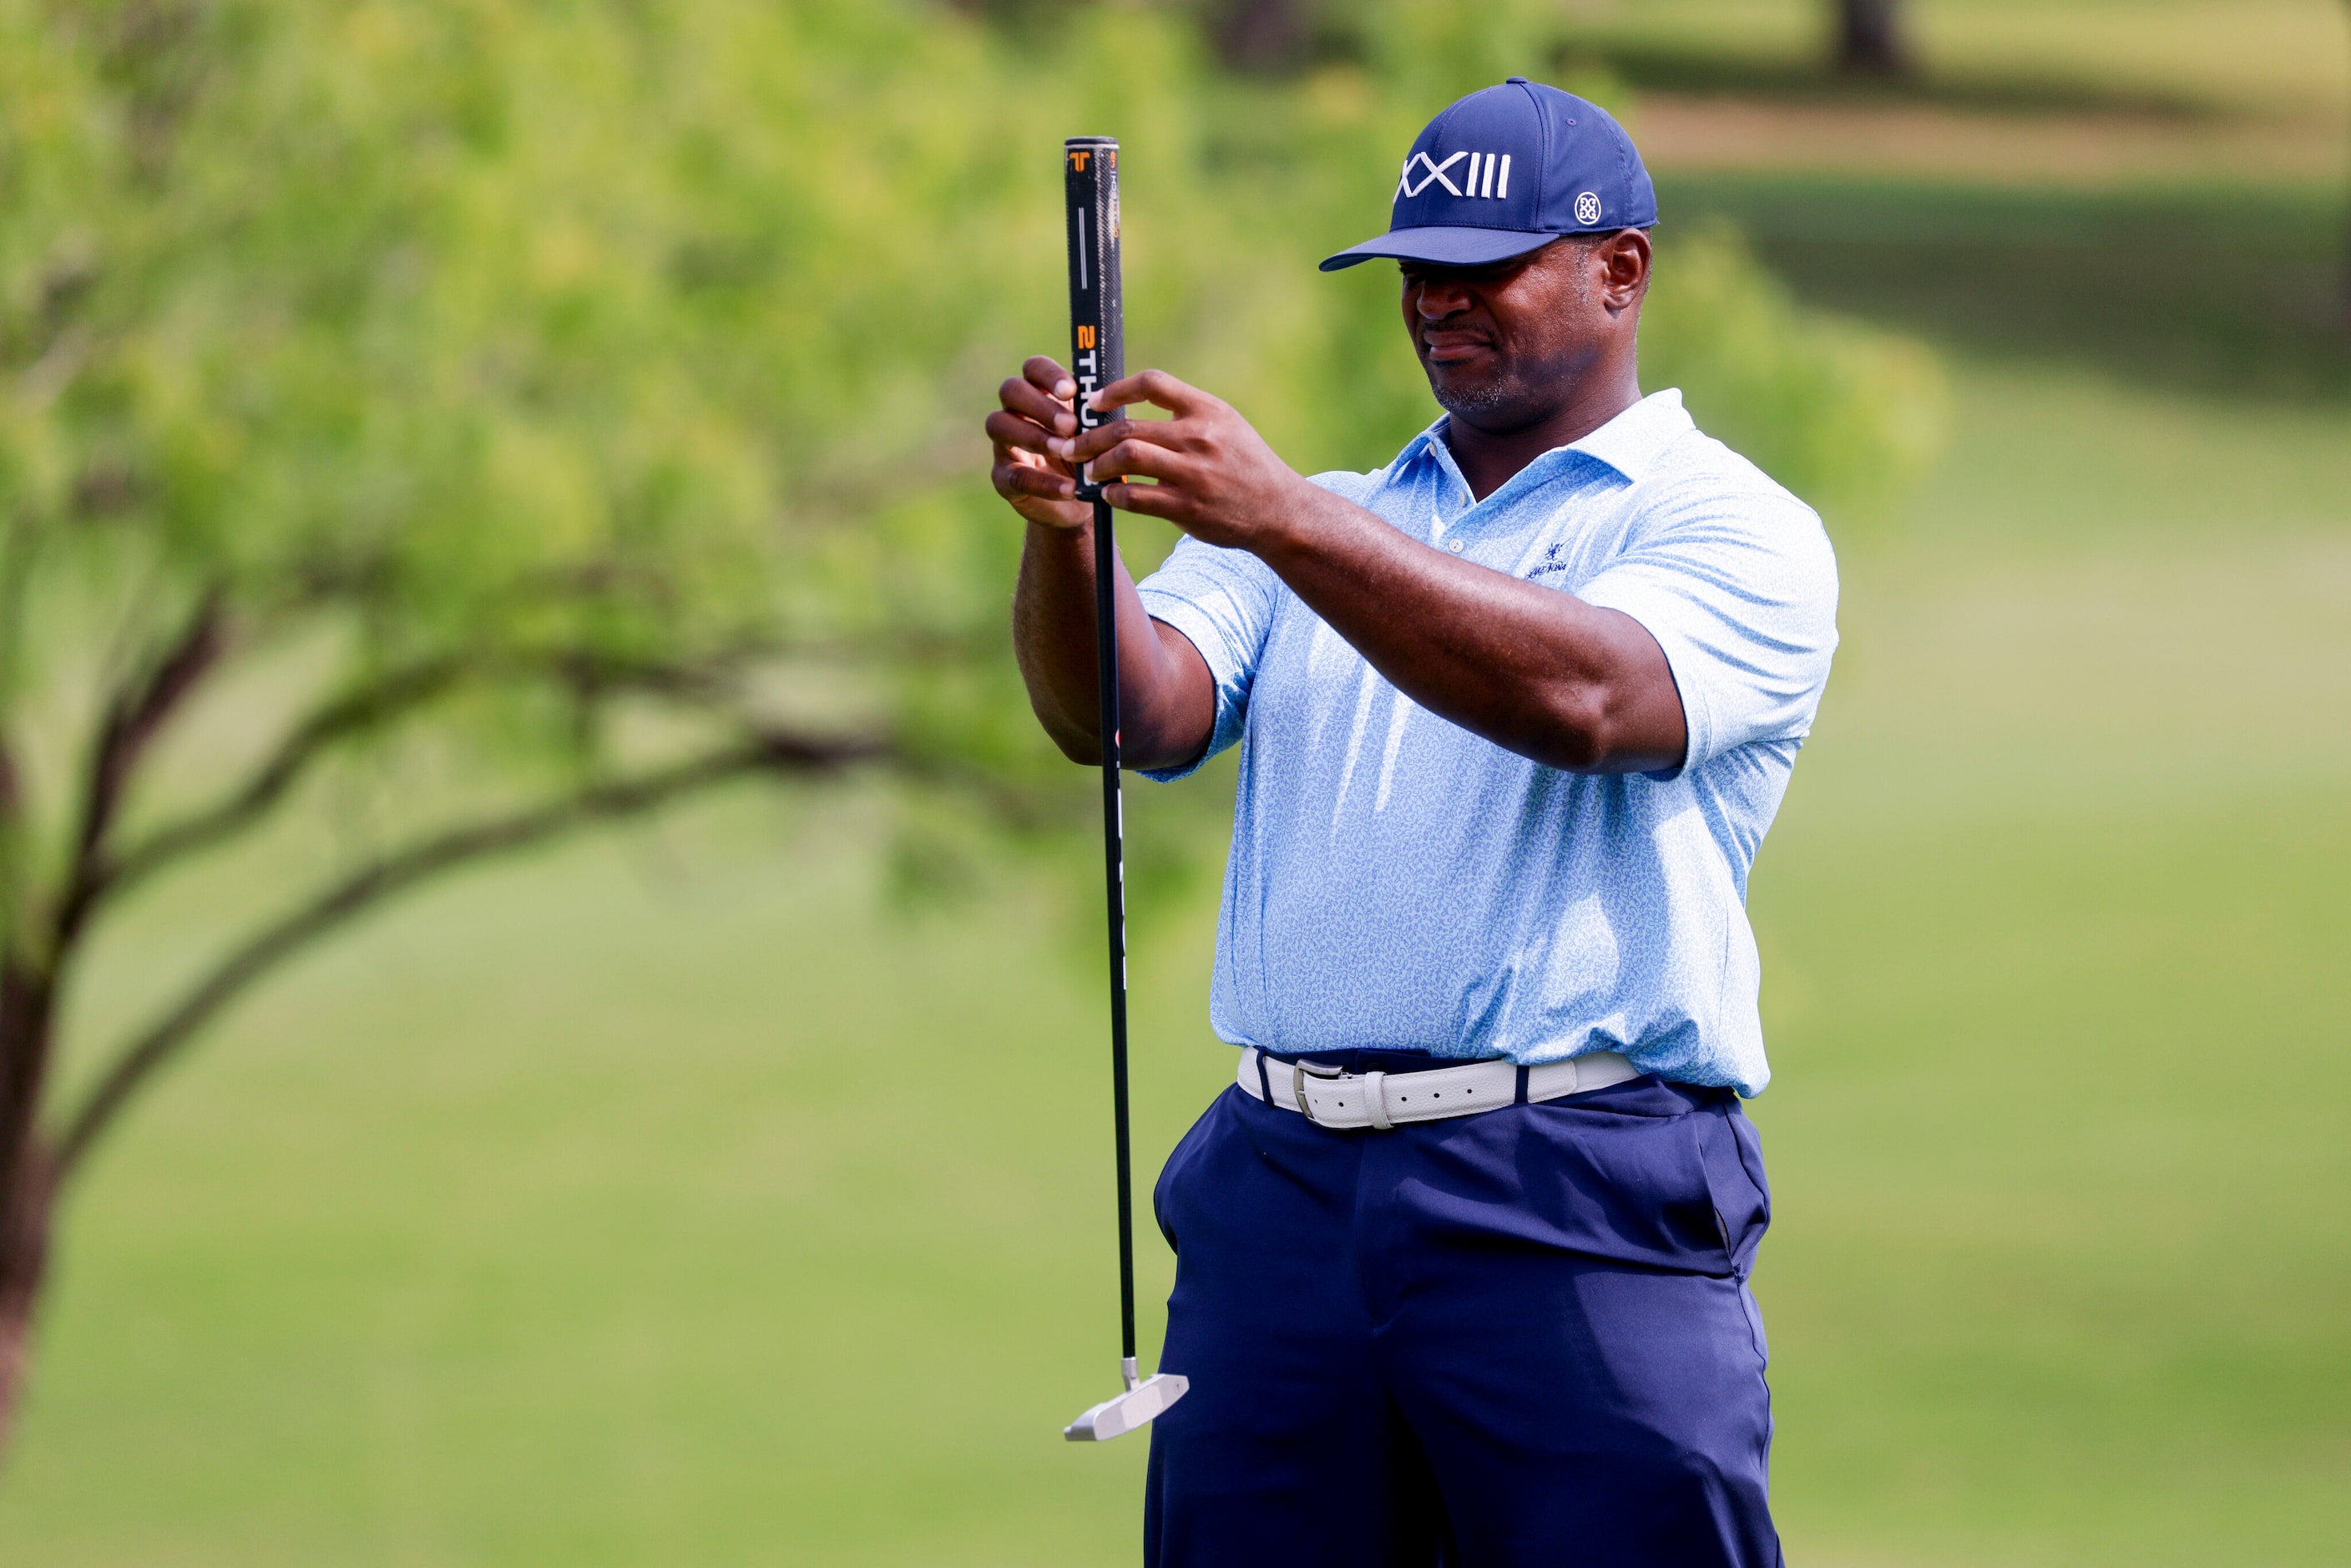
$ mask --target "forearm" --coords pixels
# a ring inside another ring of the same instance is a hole
[[[1101,758],[1093,537],[1091,526],[1072,529],[1035,524],[1029,526],[1014,603],[1016,656],[1036,715],[1050,737],[1071,760],[1095,764]],[[1123,763],[1131,768],[1167,768],[1193,759],[1206,746],[1214,716],[1213,682],[1190,643],[1150,619],[1122,559],[1114,562]]]
[[[1207,544],[1250,550],[1405,695],[1435,714],[1510,749],[1552,767],[1584,772],[1638,772],[1677,765],[1687,747],[1687,727],[1671,669],[1656,639],[1630,617],[1466,561],[1407,538],[1384,519],[1299,476],[1229,405],[1159,371],[1146,371],[1102,389],[1094,404],[1108,411],[1147,402],[1172,411],[1174,420],[1136,422],[1124,414],[1082,434],[1049,438],[1044,448],[1054,461],[1125,476],[1103,488],[1112,505],[1168,519]]]
[[[1305,486],[1294,516],[1251,545],[1294,592],[1405,695],[1429,711],[1537,762],[1579,772],[1628,772],[1670,767],[1680,761],[1687,736],[1669,667],[1650,634],[1628,616],[1462,559],[1409,538],[1377,516],[1327,492]]]

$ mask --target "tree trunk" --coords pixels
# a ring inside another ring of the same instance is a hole
[[[0,1185],[0,1458],[5,1458],[29,1375],[32,1329],[47,1265],[54,1190],[47,1151],[36,1142],[27,1142],[14,1169]]]
[[[1908,73],[1911,64],[1907,31],[1903,24],[1901,0],[1838,0],[1838,67],[1844,73],[1887,78]]]
[[[37,1116],[53,1031],[56,988],[52,977],[0,953],[0,1454],[5,1452],[26,1379],[31,1327],[46,1266],[54,1187],[52,1161],[37,1133]]]
[[[1312,0],[1211,0],[1204,8],[1205,27],[1221,62],[1236,71],[1279,74],[1295,70],[1306,64],[1312,47],[1316,7]]]

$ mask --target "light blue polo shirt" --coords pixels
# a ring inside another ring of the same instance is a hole
[[[1524,758],[1420,708],[1380,675],[1254,555],[1185,539],[1141,588],[1145,606],[1196,645],[1216,678],[1217,711],[1208,755],[1240,742],[1238,795],[1212,988],[1211,1023],[1222,1040],[1286,1054],[1371,1045],[1533,1064],[1611,1049],[1670,1079],[1760,1092],[1769,1077],[1758,1009],[1759,960],[1744,904],[1747,874],[1813,720],[1835,648],[1836,563],[1818,517],[1755,466],[1697,430],[1674,390],[1652,395],[1577,443],[1546,454],[1474,506],[1437,423],[1381,472],[1322,474],[1314,482],[1368,508],[1416,539],[1635,618],[1668,658],[1687,719],[1688,754],[1677,770],[1636,776],[1580,776]]]

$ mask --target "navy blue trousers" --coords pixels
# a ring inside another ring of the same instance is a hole
[[[1643,1078],[1583,1095],[1381,1132],[1329,1130],[1228,1088],[1178,1145],[1156,1185],[1154,1210],[1178,1260],[1161,1369],[1187,1375],[1191,1392],[1154,1425],[1147,1487],[1145,1562],[1153,1568],[1430,1568],[1778,1566],[1782,1559],[1766,1500],[1770,1414],[1762,1323],[1745,1281],[1770,1215],[1759,1142],[1734,1093]],[[1415,1052],[1351,1051],[1314,1057],[1356,1071],[1447,1065]]]

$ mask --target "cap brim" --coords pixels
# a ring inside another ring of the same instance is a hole
[[[1319,269],[1327,272],[1345,268],[1371,259],[1383,257],[1460,267],[1481,267],[1521,256],[1552,243],[1560,235],[1475,227],[1433,226],[1394,230],[1329,256],[1319,264]]]

